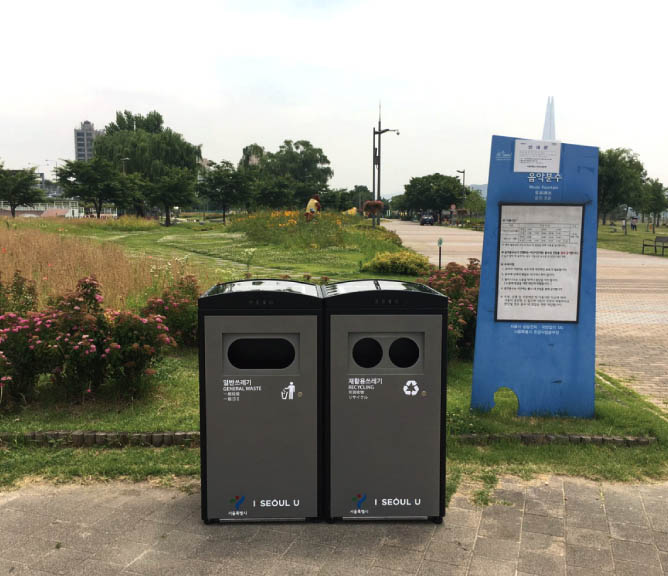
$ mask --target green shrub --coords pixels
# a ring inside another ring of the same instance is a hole
[[[366,272],[373,272],[386,274],[409,275],[423,275],[429,273],[431,267],[428,260],[425,256],[409,251],[400,251],[398,252],[385,252],[377,254],[372,260],[366,263],[361,266],[361,271]]]
[[[0,276],[0,314],[7,312],[12,312],[20,315],[24,315],[37,309],[38,301],[36,286],[34,281],[24,278],[19,271],[16,271],[11,282],[6,284],[3,283]]]

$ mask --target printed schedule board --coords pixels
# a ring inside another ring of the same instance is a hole
[[[595,313],[598,148],[592,147],[498,136],[494,136],[492,142],[474,362],[472,409],[490,410],[494,405],[494,395],[501,388],[510,388],[519,399],[518,415],[548,414],[590,417],[594,414]]]
[[[497,276],[496,321],[507,321],[577,322],[578,316],[582,233],[584,205],[501,204],[499,211],[499,230]]]

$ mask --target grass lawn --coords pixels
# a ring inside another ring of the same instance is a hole
[[[658,415],[658,410],[615,380],[606,377],[610,385],[597,378],[595,419],[590,420],[563,418],[519,418],[515,415],[517,407],[514,394],[503,390],[496,393],[497,404],[490,414],[469,411],[472,371],[472,363],[458,361],[450,364],[448,380],[447,443],[448,494],[452,493],[462,477],[479,480],[481,487],[478,497],[482,502],[496,482],[496,474],[511,473],[526,477],[541,473],[558,473],[620,481],[647,478],[664,478],[668,476],[668,423]],[[197,355],[190,351],[164,358],[158,366],[157,387],[150,397],[140,402],[120,404],[113,399],[97,399],[94,404],[82,407],[68,404],[34,404],[19,413],[4,416],[0,421],[0,431],[21,432],[29,430],[83,429],[107,431],[116,430],[139,432],[199,429]],[[23,446],[0,451],[0,484],[11,484],[28,475],[63,480],[74,479],[127,477],[134,479],[152,477],[197,476],[199,472],[199,450],[179,447],[110,449],[32,448]],[[482,447],[459,443],[452,434],[473,433],[497,433],[538,432],[542,433],[653,436],[658,438],[658,444],[635,448],[586,445],[558,445],[526,446],[509,440]]]
[[[516,400],[510,391],[497,392],[497,405],[489,415],[469,411],[472,373],[471,362],[452,362],[449,368],[447,428],[447,491],[452,494],[463,477],[479,482],[478,500],[485,503],[499,473],[511,473],[526,477],[538,473],[560,473],[612,480],[625,480],[668,477],[668,425],[656,408],[612,378],[596,381],[596,417],[591,420],[560,418],[518,418]],[[298,279],[307,274],[341,280],[369,276],[359,271],[360,265],[379,252],[400,250],[395,237],[382,230],[372,230],[363,220],[331,215],[323,227],[309,226],[285,213],[278,215],[270,236],[265,237],[263,217],[234,222],[226,227],[216,223],[180,224],[167,229],[150,222],[117,221],[112,223],[29,220],[16,222],[16,228],[116,244],[136,258],[149,258],[158,266],[166,266],[175,258],[184,259],[196,271],[203,289],[217,282],[241,278],[248,271],[256,277],[287,274]],[[155,389],[145,400],[124,403],[115,398],[97,397],[83,406],[60,403],[46,397],[18,413],[0,413],[0,432],[84,429],[106,431],[149,432],[167,430],[198,430],[199,424],[197,352],[184,350],[162,359],[156,368]],[[37,448],[22,446],[0,449],[0,485],[10,485],[30,476],[57,480],[128,477],[132,479],[194,477],[199,475],[199,450],[180,447],[111,449]],[[558,445],[526,446],[508,440],[482,447],[460,443],[452,435],[475,432],[496,434],[526,432],[611,435],[656,436],[657,444],[636,448],[588,445]],[[599,246],[639,253],[644,233],[610,233],[607,226],[599,228]]]
[[[655,233],[646,231],[646,225],[639,222],[637,231],[632,232],[629,225],[626,236],[620,226],[616,226],[616,232],[612,232],[610,225],[599,225],[598,232],[598,247],[601,248],[637,254],[641,254],[644,239],[653,241],[656,236],[668,236],[668,227],[657,227]],[[648,254],[647,248],[645,253]],[[653,256],[653,252],[649,253]],[[660,250],[658,253],[660,257]]]

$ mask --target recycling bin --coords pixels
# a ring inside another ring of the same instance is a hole
[[[205,523],[262,520],[307,520],[319,517],[320,438],[321,378],[322,352],[321,348],[322,298],[318,287],[300,282],[268,280],[250,280],[217,285],[202,296],[198,303],[200,370],[200,402],[202,517]]]
[[[440,523],[445,512],[445,443],[447,298],[426,286],[412,283],[380,280],[366,280],[337,283],[324,287],[325,316],[326,382],[325,440],[327,468],[325,472],[326,514],[329,520],[350,519],[428,519]]]

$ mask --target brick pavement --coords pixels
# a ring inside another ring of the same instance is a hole
[[[668,574],[668,483],[637,486],[606,484],[567,478],[553,477],[526,482],[503,477],[493,495],[495,503],[485,508],[475,507],[462,491],[454,496],[442,525],[427,523],[254,524],[205,526],[200,520],[199,494],[187,495],[178,490],[117,482],[89,485],[28,485],[17,491],[0,493],[0,574],[17,576],[82,575],[108,576],[121,574],[150,576],[245,575],[395,576],[406,575],[505,576],[588,576],[593,574],[648,576]]]
[[[664,409],[668,409],[668,297],[668,258],[649,255],[638,255],[599,249],[597,255],[597,364],[600,369],[613,376],[623,378],[636,390]],[[421,226],[410,222],[386,221],[383,225],[397,232],[408,246],[428,256],[433,264],[438,262],[437,238],[442,237],[444,241],[443,262],[455,261],[465,265],[470,257],[481,258],[483,233],[446,227]]]

